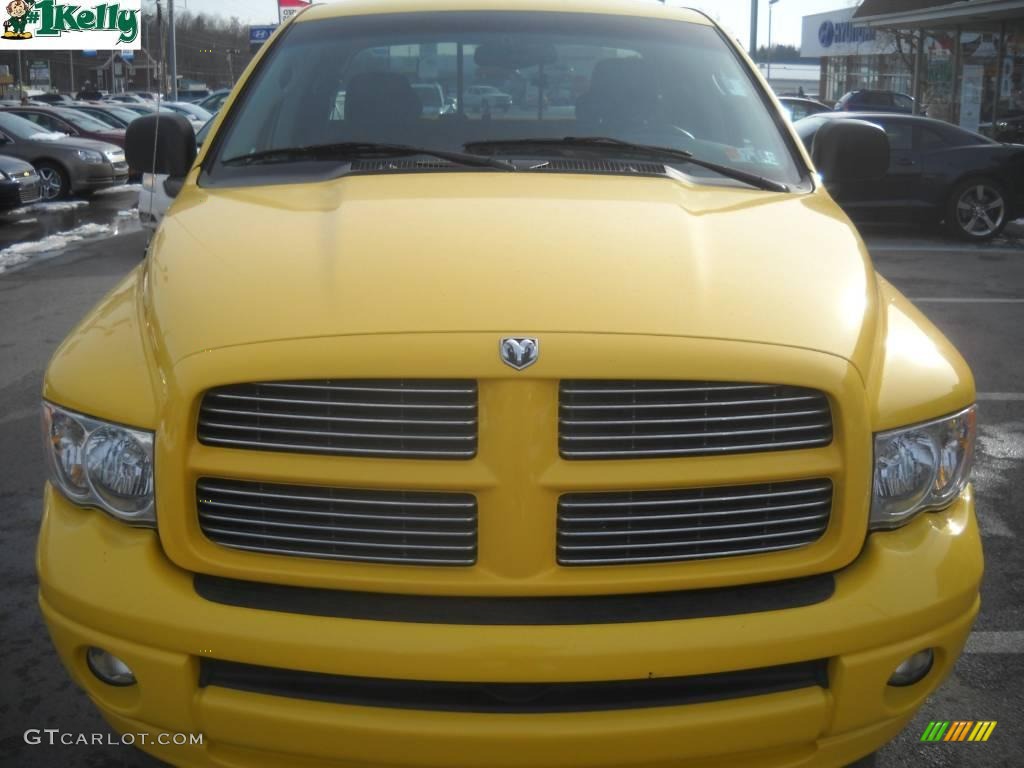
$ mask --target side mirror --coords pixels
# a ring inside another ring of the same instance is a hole
[[[181,114],[157,113],[140,117],[129,124],[125,138],[125,151],[128,164],[135,172],[162,174],[175,178],[185,178],[197,157],[197,148],[194,130],[188,120]]]
[[[863,120],[849,119],[825,120],[816,133],[811,150],[812,161],[825,183],[831,185],[849,182],[878,180],[888,172],[890,147],[887,135],[880,126]]]

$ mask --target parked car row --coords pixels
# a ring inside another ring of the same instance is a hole
[[[954,235],[973,241],[984,241],[999,235],[1009,222],[1024,214],[1024,145],[1003,143],[938,120],[918,116],[881,112],[821,112],[795,122],[795,130],[810,152],[820,129],[831,121],[853,120],[871,123],[884,129],[889,143],[888,171],[879,178],[835,185],[830,190],[835,200],[852,219],[863,222],[908,221],[943,226]],[[858,162],[855,153],[849,162]]]
[[[138,178],[124,160],[125,129],[137,118],[157,112],[183,115],[197,132],[211,120],[212,113],[197,105],[181,102],[149,102],[141,98],[117,98],[101,101],[74,101],[56,94],[46,94],[46,101],[34,100],[27,103],[9,103],[0,107],[0,154],[16,157],[31,164],[35,171],[39,195],[47,201],[58,200],[71,195],[87,195],[100,189],[125,183],[130,177]],[[0,194],[5,201],[24,203],[21,186],[16,190],[8,179],[0,178],[5,188]]]
[[[128,180],[129,170],[123,148],[108,141],[101,141],[78,134],[72,135],[49,129],[9,110],[0,110],[0,155],[11,156],[30,163],[38,173],[42,196],[46,201],[59,200],[72,194],[87,195],[104,188],[123,184]]]

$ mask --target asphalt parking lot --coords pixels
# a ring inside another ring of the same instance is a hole
[[[947,334],[972,365],[979,390],[980,439],[974,479],[987,560],[982,612],[970,642],[954,673],[898,739],[883,750],[878,764],[884,768],[900,766],[1020,766],[1024,729],[1024,560],[1019,553],[1024,526],[1018,515],[1024,487],[1024,255],[1024,225],[1018,225],[990,246],[966,246],[909,229],[866,230],[865,234],[879,270],[913,300]],[[0,766],[85,768],[141,768],[159,764],[125,746],[29,746],[23,740],[26,729],[56,728],[73,733],[109,732],[85,696],[71,685],[50,645],[37,608],[33,557],[44,472],[38,432],[38,403],[42,373],[52,351],[82,315],[142,257],[146,239],[131,211],[135,190],[124,190],[99,197],[88,205],[30,209],[0,218],[0,501],[4,506],[0,521],[0,639],[3,670],[0,686]],[[923,744],[918,741],[929,720],[997,720],[998,725],[987,743]]]

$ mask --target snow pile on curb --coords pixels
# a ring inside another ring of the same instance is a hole
[[[112,228],[108,225],[89,223],[68,231],[55,234],[34,242],[18,243],[0,251],[0,274],[16,266],[23,264],[35,255],[57,251],[66,248],[69,244],[87,239],[112,233]]]

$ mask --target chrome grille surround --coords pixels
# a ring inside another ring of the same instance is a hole
[[[476,381],[458,380],[355,380],[281,381],[232,385],[215,388],[205,392],[199,414],[198,439],[203,444],[232,448],[385,458],[472,459],[477,452],[478,394]]]
[[[571,380],[559,383],[559,447],[562,458],[576,460],[680,457],[784,450],[817,447],[833,442],[832,413],[827,395],[816,390],[791,386],[722,382]]]
[[[558,506],[557,541],[558,563],[567,566],[608,565],[672,562],[764,553],[798,548],[819,540],[830,523],[833,489],[831,479],[816,480],[678,490],[577,493],[561,495]]]
[[[197,481],[196,494],[200,526],[206,538],[222,546],[270,554],[359,562],[447,566],[472,566],[477,560],[477,506],[475,496],[463,493],[365,490],[252,482],[203,477]]]

